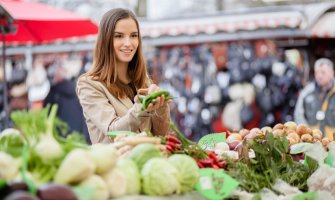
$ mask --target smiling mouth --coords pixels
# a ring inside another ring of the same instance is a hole
[[[121,50],[121,52],[126,53],[130,53],[134,50]]]

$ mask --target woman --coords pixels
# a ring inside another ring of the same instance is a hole
[[[153,135],[164,135],[169,131],[170,111],[168,105],[169,101],[165,101],[163,96],[158,97],[155,103],[148,106],[146,110],[141,111],[141,105],[138,100],[137,94],[146,95],[158,91],[159,87],[152,83],[148,75],[142,51],[141,37],[137,18],[132,12],[126,9],[117,8],[111,10],[104,14],[101,20],[96,44],[94,54],[93,66],[91,70],[84,74],[78,79],[77,86],[77,92],[86,120],[92,144],[97,143],[109,143],[113,141],[106,134],[108,131],[127,130],[135,132],[140,132],[149,130]]]

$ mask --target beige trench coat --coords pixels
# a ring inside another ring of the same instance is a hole
[[[161,108],[155,112],[151,112],[141,111],[141,104],[137,103],[134,104],[129,98],[119,99],[112,95],[104,85],[100,82],[92,80],[89,76],[83,75],[78,79],[76,91],[83,110],[92,144],[97,143],[108,143],[113,142],[106,134],[108,131],[127,130],[135,132],[140,132],[150,130],[155,135],[163,135],[168,133],[170,120],[170,111],[168,106]]]

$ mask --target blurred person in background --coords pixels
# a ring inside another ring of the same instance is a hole
[[[318,128],[323,132],[323,136],[327,136],[330,140],[334,140],[335,126],[335,96],[334,67],[332,61],[326,58],[321,58],[315,61],[314,68],[314,74],[315,80],[305,86],[303,90],[301,91],[295,108],[294,115],[294,120],[299,124],[303,123],[308,125],[312,128]]]
[[[142,44],[140,31],[138,21],[134,13],[129,10],[120,8],[116,8],[108,11],[103,16],[100,23],[98,36],[94,52],[93,65],[91,69],[86,73],[80,76],[77,85],[77,92],[86,120],[92,144],[93,143],[109,143],[113,141],[105,134],[110,131],[127,130],[135,132],[150,131],[155,135],[163,135],[168,133],[170,120],[170,110],[168,105],[169,101],[165,101],[164,95],[157,97],[154,104],[150,103],[146,110],[141,111],[141,104],[138,99],[137,94],[146,95],[160,90],[160,88],[149,78],[142,51]]]
[[[88,143],[90,143],[87,127],[79,100],[76,94],[76,81],[81,67],[81,63],[75,62],[69,60],[62,63],[50,63],[48,67],[48,71],[54,71],[50,74],[49,72],[49,77],[51,84],[50,90],[47,96],[44,100],[44,106],[48,105],[57,104],[58,106],[57,115],[62,121],[66,122],[69,127],[68,134],[72,133],[74,131],[81,133],[85,138]]]
[[[26,82],[27,83],[28,91],[29,109],[32,110],[39,110],[43,108],[43,102],[50,90],[50,83],[47,76],[47,72],[45,68],[44,64],[41,58],[37,58],[34,63],[33,69],[29,71],[28,74]]]

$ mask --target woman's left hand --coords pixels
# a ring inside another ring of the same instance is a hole
[[[162,96],[157,97],[155,103],[150,103],[147,107],[146,111],[150,112],[151,111],[156,110],[166,105],[171,102],[171,100],[165,101],[165,99],[164,95],[160,95]],[[154,92],[158,91],[161,89],[155,84],[151,84],[148,88],[144,89],[140,89],[138,92],[140,93],[138,94],[146,94],[144,95],[150,94]]]

